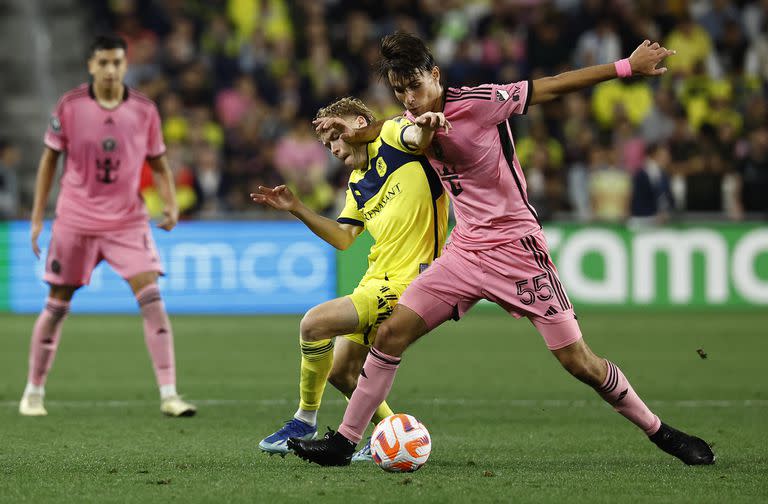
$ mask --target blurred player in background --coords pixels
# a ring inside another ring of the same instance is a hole
[[[252,200],[293,214],[321,238],[339,250],[347,249],[366,228],[375,241],[370,251],[368,269],[352,294],[320,304],[307,312],[300,324],[301,369],[299,410],[283,427],[258,443],[264,452],[285,454],[289,452],[286,442],[290,438],[313,439],[317,432],[317,415],[326,381],[330,382],[348,398],[352,395],[369,349],[375,340],[378,327],[389,316],[406,286],[437,257],[444,243],[447,231],[448,201],[437,176],[422,153],[437,128],[449,128],[442,113],[429,112],[412,120],[401,118],[385,121],[377,137],[367,144],[350,145],[340,139],[341,134],[372,124],[375,115],[358,99],[344,98],[318,111],[317,120],[336,117],[338,127],[323,132],[320,136],[325,146],[351,170],[344,208],[336,221],[321,216],[308,208],[284,185],[274,188],[260,187],[258,193],[251,194]],[[371,419],[376,423],[394,412],[382,400],[374,409]],[[369,443],[355,455],[352,460],[371,460]]]
[[[544,78],[502,85],[488,84],[475,87],[445,88],[431,52],[418,37],[401,32],[382,39],[379,75],[387,79],[397,98],[407,109],[405,116],[411,118],[427,112],[443,112],[454,128],[449,136],[440,130],[425,153],[437,171],[446,190],[451,193],[457,222],[444,253],[429,269],[410,284],[391,317],[382,324],[338,432],[317,441],[289,440],[289,445],[300,457],[324,465],[347,465],[375,406],[388,395],[403,353],[410,344],[448,319],[460,317],[482,298],[496,303],[517,318],[528,317],[541,335],[550,350],[568,372],[591,387],[617,411],[637,426],[660,448],[689,464],[712,464],[715,456],[706,442],[662,423],[637,395],[617,365],[594,354],[582,338],[576,316],[549,255],[548,248],[536,211],[528,202],[525,179],[514,149],[510,117],[527,112],[528,106],[551,101],[564,94],[618,77],[661,75],[666,69],[656,65],[675,52],[645,40],[628,58]],[[333,124],[332,120],[317,125],[322,132]]]
[[[34,253],[39,257],[38,239],[42,229],[45,210],[60,153],[66,154],[52,235],[46,259],[44,280],[50,285],[49,297],[33,328],[30,351],[28,382],[19,406],[21,415],[40,416],[48,414],[43,404],[44,386],[60,340],[62,327],[75,291],[89,282],[92,271],[101,260],[105,260],[127,281],[135,296],[144,322],[144,333],[160,392],[162,413],[173,417],[195,415],[196,408],[179,397],[176,390],[176,377],[172,330],[157,283],[158,275],[163,272],[148,222],[148,216],[138,190],[143,162],[147,159],[158,180],[159,190],[165,202],[164,219],[158,226],[168,232],[177,224],[178,214],[173,177],[166,159],[159,114],[153,101],[122,84],[127,68],[125,40],[115,36],[100,36],[92,44],[87,64],[93,83],[82,85],[64,94],[57,104],[45,136],[45,147],[39,164],[31,224],[31,243]]]

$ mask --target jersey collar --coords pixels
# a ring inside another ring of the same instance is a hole
[[[90,98],[94,100],[95,101],[97,101],[94,90],[93,83],[88,84],[88,91]],[[122,99],[122,103],[128,100],[129,96],[129,87],[123,83],[124,87],[124,91]]]

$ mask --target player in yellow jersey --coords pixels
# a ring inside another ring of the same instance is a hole
[[[319,137],[325,146],[351,170],[344,209],[336,221],[320,216],[301,203],[286,186],[262,187],[250,196],[255,202],[290,212],[302,221],[318,236],[338,249],[345,250],[366,228],[375,241],[368,257],[368,269],[352,294],[325,302],[309,310],[302,319],[300,326],[301,365],[299,410],[283,427],[260,442],[259,446],[264,452],[284,454],[289,452],[286,443],[289,437],[313,439],[317,432],[317,414],[327,380],[348,398],[354,392],[363,363],[374,340],[378,326],[389,316],[406,286],[440,254],[447,233],[448,201],[437,176],[421,152],[429,144],[436,129],[450,127],[442,114],[430,112],[411,121],[403,117],[385,122],[379,136],[368,144],[349,145],[340,136],[375,121],[374,113],[357,98],[343,98],[319,110],[316,120],[334,119],[334,127],[324,131]],[[384,401],[373,416],[374,423],[391,414],[391,410]],[[352,460],[370,460],[370,448],[368,443]],[[345,336],[335,341],[335,336]]]

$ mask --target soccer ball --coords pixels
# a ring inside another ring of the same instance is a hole
[[[412,472],[417,470],[425,464],[431,453],[431,439],[426,427],[413,416],[406,414],[394,414],[383,419],[374,429],[371,440],[371,451],[374,462],[385,471],[392,472]]]

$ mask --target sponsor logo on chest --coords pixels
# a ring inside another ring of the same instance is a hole
[[[367,221],[377,217],[392,200],[402,193],[401,184],[399,181],[398,183],[392,185],[384,191],[381,198],[376,205],[369,210],[363,212],[363,218]]]

